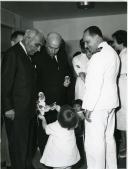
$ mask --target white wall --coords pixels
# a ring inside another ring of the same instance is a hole
[[[1,23],[2,25],[17,29],[19,29],[21,27],[20,16],[6,9],[2,8],[1,9]]]
[[[79,18],[65,19],[51,20],[45,21],[47,20],[38,21],[34,21],[32,26],[44,32],[45,37],[47,34],[48,33],[52,31],[55,31],[61,34],[65,41],[67,42],[68,46],[68,53],[70,56],[76,51],[79,49],[78,41],[82,36],[83,30],[92,25],[96,25],[100,27],[103,33],[103,35],[109,38],[111,38],[111,34],[115,31],[119,29],[122,29],[127,30],[127,14],[121,14],[117,15],[111,15],[101,16],[89,17]]]
[[[21,29],[24,30],[28,29],[33,28],[33,21],[27,19],[23,17],[21,17]]]
[[[116,30],[119,29],[127,29],[127,15],[125,14],[119,15],[113,15],[90,17],[79,18],[54,20],[43,21],[34,21],[33,23],[35,28],[41,29],[46,34],[51,31],[55,31],[60,33],[64,38],[66,40],[74,40],[79,39],[82,35],[83,30],[89,26],[94,25],[96,25],[100,27],[104,35],[109,36]]]

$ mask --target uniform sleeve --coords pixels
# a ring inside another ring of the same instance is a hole
[[[2,83],[1,81],[2,94],[3,106],[4,112],[6,111],[14,108],[13,101],[13,97],[12,99],[13,93],[13,89],[15,81],[16,71],[17,67],[16,62],[16,56],[14,52],[12,51],[9,52],[5,54],[2,62],[1,75],[2,78],[1,79]]]
[[[103,65],[101,60],[98,57],[94,56],[92,56],[97,58],[91,58],[94,60],[90,61],[90,62],[87,72],[85,84],[85,92],[84,96],[83,103],[82,107],[85,109],[92,111],[93,111],[97,103],[101,93],[102,88],[104,81],[103,77],[104,71],[104,65]]]
[[[77,75],[79,75],[80,71],[81,73],[81,68],[79,63],[78,60],[79,59],[73,58],[72,62],[74,70]]]

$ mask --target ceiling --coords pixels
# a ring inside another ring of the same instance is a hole
[[[34,1],[2,1],[1,3],[1,7],[13,12],[28,19],[33,20],[48,20],[55,19],[72,18],[85,17],[94,16],[105,15],[122,14],[127,12],[127,2],[94,2],[94,7],[86,9],[79,9],[76,2],[54,2]]]

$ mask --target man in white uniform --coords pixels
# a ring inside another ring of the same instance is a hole
[[[116,147],[114,138],[115,118],[115,108],[119,106],[119,102],[117,88],[117,77],[119,69],[119,63],[120,65],[119,59],[117,54],[112,47],[107,44],[103,39],[102,33],[100,29],[96,26],[91,26],[84,31],[83,35],[83,39],[86,45],[93,54],[89,62],[85,82],[85,90],[83,102],[82,106],[85,110],[85,118],[86,116],[85,125],[85,148],[86,152],[87,162],[88,169],[117,169],[116,152]]]

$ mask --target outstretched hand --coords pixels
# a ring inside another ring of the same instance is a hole
[[[5,112],[5,117],[9,119],[14,120],[15,116],[15,111],[12,109]]]

